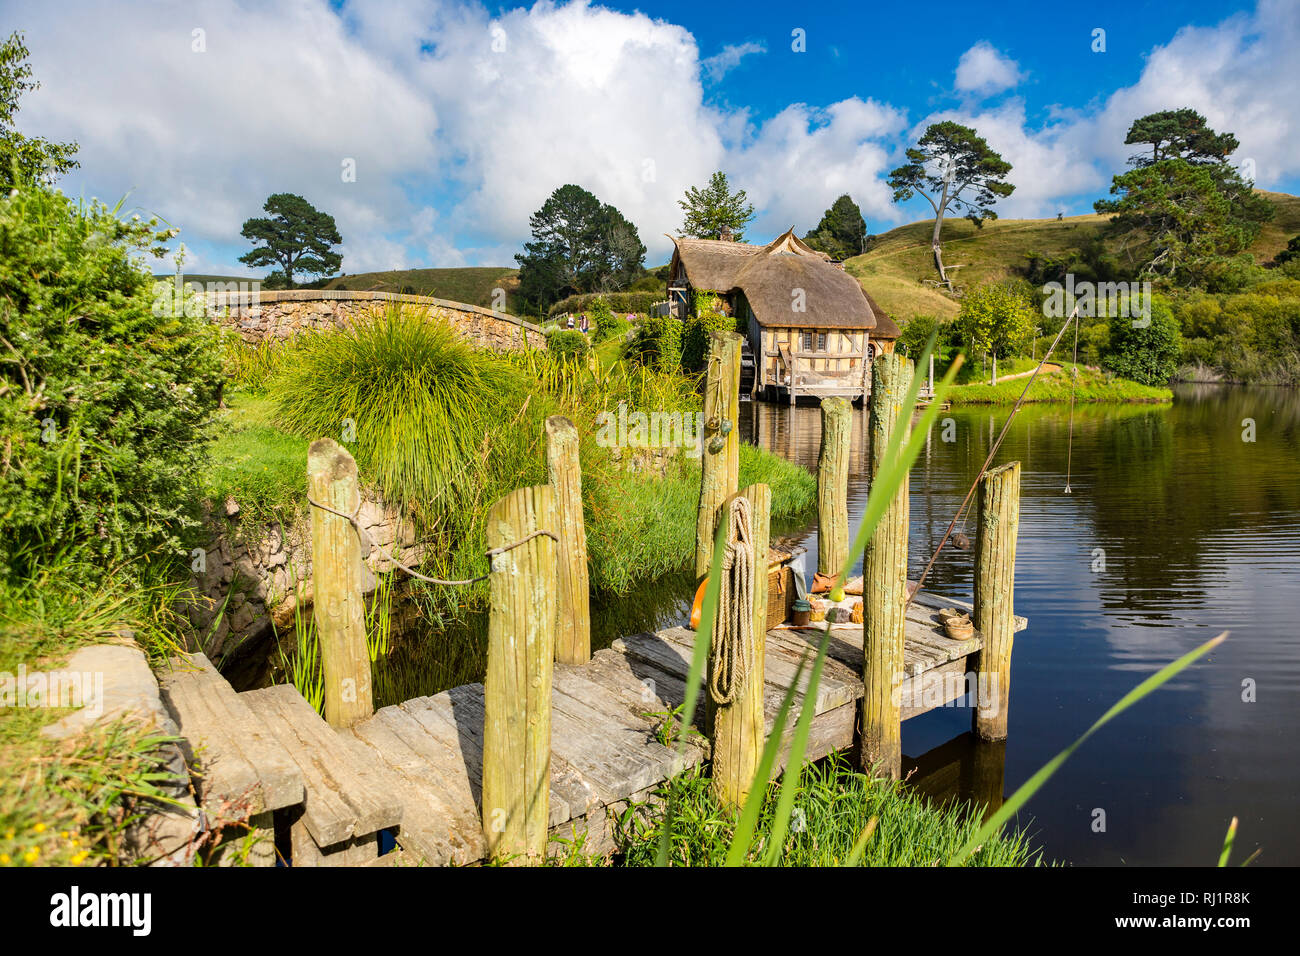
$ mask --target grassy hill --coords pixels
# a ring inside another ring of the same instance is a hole
[[[956,284],[966,286],[1018,277],[1030,251],[1054,257],[1078,250],[1099,237],[1109,217],[1093,214],[1057,219],[1009,219],[986,222],[981,230],[964,218],[946,219],[941,231],[945,265]],[[906,322],[919,313],[947,318],[957,315],[958,303],[932,283],[937,279],[929,244],[934,223],[932,219],[904,225],[881,235],[876,244],[867,254],[846,260],[845,267],[897,321]],[[1274,220],[1266,225],[1250,250],[1260,263],[1272,259],[1300,229],[1300,197],[1279,193],[1262,192],[1277,208]]]
[[[486,307],[493,306],[494,289],[503,288],[506,292],[507,311],[514,311],[509,307],[517,281],[517,269],[505,267],[465,267],[398,270],[340,276],[330,281],[324,288],[357,291],[379,291],[399,293],[414,289],[414,294],[431,296]]]

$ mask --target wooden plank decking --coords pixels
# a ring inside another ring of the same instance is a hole
[[[586,831],[591,850],[608,846],[609,812],[646,797],[659,783],[708,759],[707,740],[689,733],[684,754],[660,741],[663,717],[683,703],[696,632],[677,627],[623,638],[582,665],[555,664],[552,692],[552,755],[549,823],[558,832]],[[474,684],[383,708],[350,732],[371,750],[403,806],[397,839],[404,861],[433,865],[473,863],[485,854],[479,809],[483,736],[483,686]],[[909,677],[903,682],[904,720],[955,698],[941,688],[944,674],[969,671],[967,660],[983,646],[979,634],[966,641],[951,640],[941,632],[933,608],[963,604],[922,592],[907,612],[904,660]],[[852,744],[858,698],[862,697],[862,624],[833,624],[829,654],[818,689],[808,760]],[[805,653],[811,659],[821,638],[821,625],[802,629],[780,627],[767,632],[765,710],[768,731]],[[922,688],[939,689],[923,696]]]

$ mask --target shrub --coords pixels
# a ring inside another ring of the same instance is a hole
[[[618,324],[612,309],[603,297],[595,299],[590,308],[591,315],[594,327],[593,341],[598,343],[606,340],[614,335]]]
[[[547,336],[547,347],[548,351],[563,359],[576,361],[583,359],[587,354],[589,347],[586,336],[580,330],[556,330]]]
[[[1156,296],[1150,302],[1150,322],[1146,327],[1139,327],[1131,316],[1137,313],[1132,309],[1119,308],[1109,322],[1109,341],[1103,356],[1103,367],[1119,376],[1147,385],[1160,386],[1166,385],[1174,373],[1181,348],[1181,337],[1169,303],[1162,297]]]
[[[937,329],[939,333],[936,340],[936,347],[951,344],[952,328],[949,323],[940,322],[936,317],[928,315],[917,315],[912,318],[902,330],[897,346],[901,353],[915,359],[921,355],[932,333]]]
[[[734,319],[712,309],[698,313],[687,319],[681,333],[681,366],[688,371],[697,372],[704,369],[709,351],[710,334],[715,331],[734,330],[737,323]]]
[[[0,573],[30,574],[35,565],[60,552],[103,570],[157,551],[179,554],[198,521],[197,506],[210,424],[215,413],[222,380],[218,334],[194,308],[177,307],[169,295],[155,295],[155,281],[144,265],[142,253],[162,254],[160,242],[174,234],[155,232],[155,222],[125,221],[101,202],[75,203],[57,192],[27,184],[0,198],[0,431],[5,463],[0,472]]]
[[[589,311],[596,299],[603,299],[615,313],[646,313],[654,303],[663,301],[664,295],[662,291],[650,292],[588,293],[568,296],[551,306],[547,312],[548,317],[574,312]]]
[[[672,316],[648,317],[639,327],[630,348],[630,354],[641,364],[666,372],[674,372],[680,369],[682,361],[682,323]]]

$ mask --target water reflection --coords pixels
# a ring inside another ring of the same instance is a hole
[[[1175,405],[1080,406],[1071,421],[1068,407],[1031,405],[1021,409],[994,463],[1022,460],[1022,505],[1017,567],[1017,612],[1031,618],[1030,630],[1018,635],[1013,660],[1009,741],[1005,753],[1006,792],[1011,792],[1146,675],[1226,628],[1234,635],[1215,655],[1138,705],[1089,741],[1029,805],[1026,820],[1051,857],[1082,863],[1207,864],[1214,859],[1229,818],[1240,816],[1242,856],[1262,844],[1261,863],[1300,863],[1300,828],[1292,807],[1300,776],[1292,730],[1300,716],[1300,639],[1293,621],[1300,610],[1300,400],[1294,390],[1198,386],[1179,389]],[[953,442],[943,442],[940,421],[911,474],[910,576],[916,577],[937,544],[1005,420],[1006,408],[967,408],[946,413]],[[806,467],[815,468],[820,438],[819,409],[759,404],[742,406],[742,434]],[[904,724],[903,744],[918,763],[970,730],[967,709],[942,708]],[[946,548],[931,573],[928,585],[937,592],[970,598],[973,554]],[[849,496],[854,531],[865,503],[865,413],[857,409]],[[807,528],[797,536],[816,560],[816,528]],[[1106,810],[1107,830],[1094,830],[1095,809]]]

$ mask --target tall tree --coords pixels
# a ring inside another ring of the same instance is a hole
[[[19,99],[26,93],[39,88],[39,82],[33,79],[32,68],[27,61],[29,54],[21,33],[15,31],[0,46],[0,183],[9,189],[19,180],[53,179],[80,165],[73,157],[79,147],[74,143],[55,143],[42,138],[29,138],[17,132],[15,121]]]
[[[608,290],[620,287],[640,273],[646,250],[634,226],[613,206],[601,203],[592,193],[574,184],[567,184],[556,189],[529,221],[533,240],[524,244],[525,252],[514,256],[520,266],[520,294],[527,302],[543,308],[569,294]]]
[[[684,237],[705,239],[721,239],[727,233],[732,241],[742,242],[745,227],[754,217],[754,207],[747,202],[747,194],[742,188],[733,193],[725,173],[717,171],[712,176],[707,186],[702,189],[691,187],[686,190],[685,198],[678,203],[685,213],[683,225],[679,231]]]
[[[949,121],[930,125],[915,146],[906,151],[908,163],[891,172],[889,181],[895,202],[904,202],[917,193],[929,202],[936,214],[931,244],[936,267],[943,282],[951,289],[952,284],[946,275],[941,256],[940,233],[944,216],[950,210],[965,210],[966,216],[978,225],[986,219],[998,218],[992,206],[998,199],[1010,196],[1016,187],[1005,180],[1012,167],[980,137],[974,129]]]
[[[243,225],[240,235],[255,242],[256,248],[239,257],[239,261],[252,266],[280,266],[279,272],[272,273],[271,279],[283,278],[286,287],[292,288],[295,273],[325,276],[337,274],[343,257],[332,250],[332,246],[342,242],[333,217],[318,210],[302,197],[294,194],[280,193],[269,196],[262,208],[274,218],[250,218]]]
[[[1110,191],[1114,198],[1098,200],[1094,205],[1098,212],[1115,214],[1110,226],[1140,263],[1143,274],[1187,285],[1214,284],[1216,277],[1232,272],[1231,260],[1243,253],[1275,211],[1271,203],[1257,192],[1228,159],[1239,143],[1233,133],[1217,133],[1207,125],[1204,117],[1189,108],[1152,113],[1134,120],[1125,143],[1150,145],[1151,150],[1130,157],[1133,169],[1114,177]]]
[[[1126,145],[1145,145],[1151,148],[1150,154],[1139,153],[1130,158],[1130,164],[1136,166],[1149,166],[1164,159],[1179,158],[1194,164],[1215,164],[1223,162],[1240,145],[1232,133],[1219,134],[1209,128],[1205,117],[1189,108],[1156,112],[1136,119],[1132,125],[1125,140]]]
[[[845,259],[865,252],[868,238],[865,221],[858,206],[848,194],[842,194],[825,212],[816,230],[804,237],[805,243],[838,259]]]

